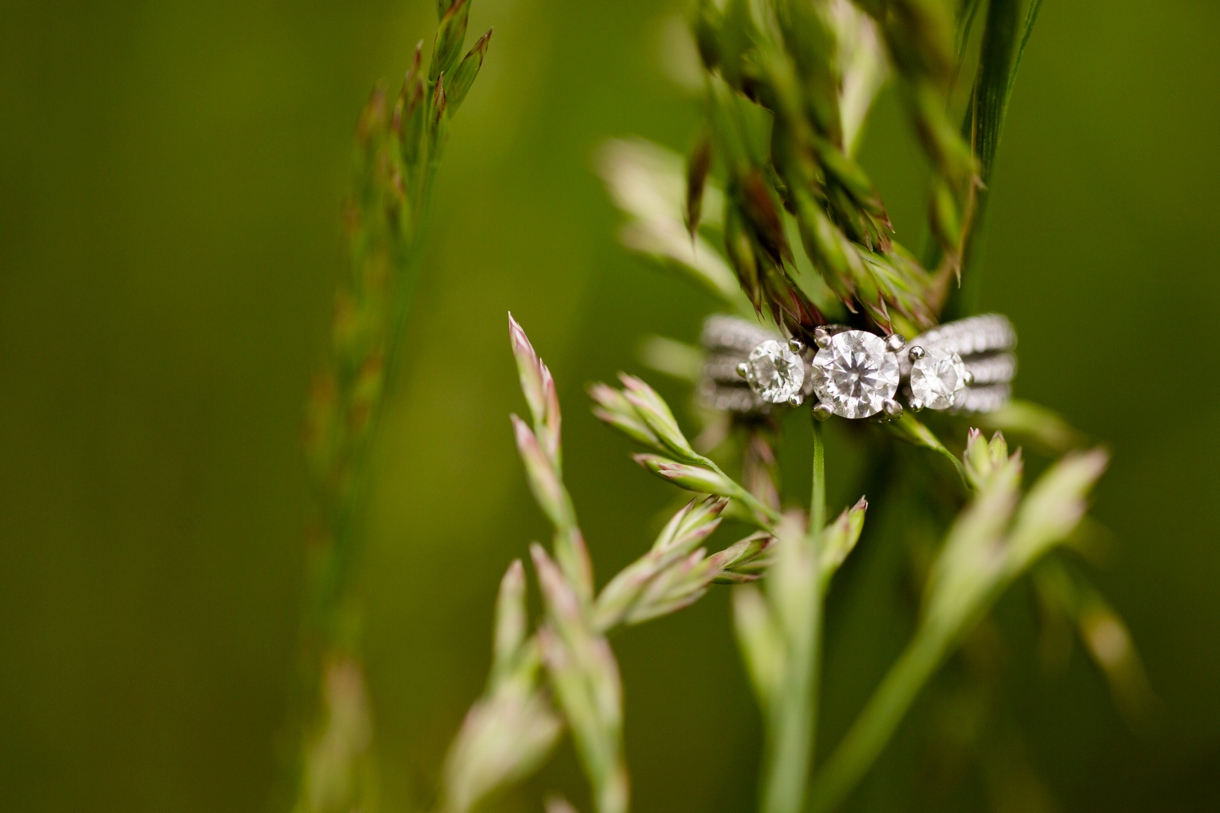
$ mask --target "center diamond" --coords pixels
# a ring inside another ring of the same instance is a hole
[[[919,404],[929,409],[942,410],[952,408],[958,396],[966,387],[966,371],[961,357],[956,353],[950,353],[943,350],[931,349],[913,363],[910,375],[910,385],[912,393],[912,406]]]
[[[835,414],[852,419],[865,418],[880,412],[886,402],[893,399],[899,383],[899,365],[895,354],[888,352],[884,338],[864,331],[850,330],[833,335],[828,344],[817,352],[812,364],[813,387],[820,401]]]
[[[801,358],[784,343],[777,340],[767,340],[758,345],[751,353],[745,368],[745,376],[751,388],[765,401],[772,403],[782,403],[788,401],[801,392],[805,377],[805,368]]]

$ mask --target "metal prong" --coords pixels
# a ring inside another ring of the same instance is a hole
[[[803,403],[804,399],[804,395],[798,392],[791,396],[788,400],[788,405],[795,407],[799,407]]]
[[[910,410],[913,412],[919,412],[923,410],[924,406],[923,402],[916,398],[911,398],[908,405]]]
[[[832,333],[825,327],[816,327],[814,333],[815,342],[819,348],[824,348],[828,346],[832,337]]]
[[[825,421],[833,414],[829,407],[824,404],[818,403],[812,409],[813,418],[819,421]]]
[[[742,378],[746,378],[748,373],[749,366],[746,362],[742,362],[736,365],[735,370],[738,376]]]
[[[911,361],[917,361],[925,355],[925,350],[919,346],[912,346],[909,351],[908,355]]]
[[[905,347],[906,341],[902,335],[894,333],[889,336],[886,340],[886,347],[890,352],[899,353]]]
[[[975,382],[975,376],[971,371],[967,370],[964,376],[964,381],[967,386],[972,386]]]
[[[798,339],[794,338],[788,340],[788,347],[793,353],[800,354],[805,348],[804,344]]]
[[[891,420],[896,420],[902,417],[903,411],[902,405],[897,401],[892,399],[884,403],[883,410],[886,419]]]

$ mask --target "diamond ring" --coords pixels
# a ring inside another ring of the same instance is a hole
[[[815,332],[816,348],[806,348],[800,341],[784,339],[759,326],[735,317],[715,316],[706,321],[701,341],[707,353],[700,393],[708,406],[745,415],[766,413],[776,405],[798,405],[816,395],[815,416],[822,420],[833,414],[852,419],[875,417],[895,420],[904,410],[897,398],[900,391],[911,410],[927,409],[974,413],[992,411],[1007,402],[1011,393],[1010,383],[1016,371],[1015,332],[1005,317],[992,314],[955,321],[929,330],[907,343],[900,335],[884,336],[843,326],[820,327]]]

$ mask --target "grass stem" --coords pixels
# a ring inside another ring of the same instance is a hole
[[[768,756],[764,763],[762,813],[798,813],[805,803],[815,746],[822,611],[821,577],[818,570],[820,558],[820,539],[825,523],[825,499],[824,450],[821,424],[814,421],[813,479],[809,527],[802,536],[784,541],[785,545],[800,545],[800,550],[782,566],[794,568],[790,572],[772,575],[778,580],[771,589],[771,600],[786,639],[786,657],[777,695],[767,706]]]
[[[826,520],[825,454],[822,422],[814,418],[812,424],[813,446],[812,475],[812,491],[810,507],[809,532],[811,537],[817,537],[825,526]]]
[[[828,813],[839,806],[877,759],[916,697],[940,664],[949,646],[949,640],[926,626],[919,631],[895,664],[891,668],[846,735],[813,781],[809,813]]]

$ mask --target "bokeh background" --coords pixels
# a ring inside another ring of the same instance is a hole
[[[434,31],[433,2],[72,2],[5,0],[0,6],[0,809],[7,811],[265,811],[295,649],[307,488],[300,438],[303,393],[327,335],[331,294],[345,255],[339,225],[356,113],[376,78],[401,76],[415,40]],[[1002,683],[1026,753],[1062,811],[1212,811],[1220,809],[1220,442],[1214,320],[1220,303],[1215,184],[1220,174],[1220,6],[1205,0],[1049,0],[1022,64],[994,182],[983,302],[1012,316],[1022,334],[1021,394],[1051,406],[1114,449],[1114,466],[1098,492],[1096,514],[1112,531],[1111,557],[1094,576],[1131,627],[1162,705],[1158,723],[1137,735],[1121,722],[1096,671],[1078,652],[1064,671],[1045,675],[1018,623]],[[613,241],[617,219],[592,171],[594,149],[605,137],[638,134],[684,149],[699,116],[696,102],[669,78],[683,0],[475,0],[471,31],[497,28],[483,72],[453,126],[424,278],[383,443],[371,543],[361,570],[367,601],[367,656],[387,810],[426,805],[445,746],[485,676],[493,593],[503,568],[546,528],[528,496],[510,438],[507,412],[523,409],[508,348],[505,311],[522,321],[560,382],[569,481],[602,578],[643,550],[672,494],[629,462],[626,445],[588,415],[582,385],[624,369],[639,372],[637,342],[651,332],[692,340],[711,302],[687,285],[624,253]],[[719,591],[686,613],[622,634],[615,643],[625,677],[628,752],[638,811],[744,811],[752,806],[760,727],[729,632],[726,593]],[[921,229],[923,168],[901,113],[883,95],[862,151],[908,242]],[[918,807],[895,790],[921,764],[923,703],[853,804],[862,810]],[[831,652],[878,644],[847,617],[869,603],[848,581],[831,603]],[[883,662],[830,678],[826,716],[833,739]],[[569,745],[542,776],[504,804],[533,810],[542,788],[561,788],[587,808]],[[944,807],[989,810],[988,793],[968,780]],[[902,643],[900,631],[881,629],[882,650]]]

